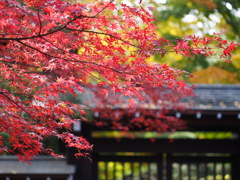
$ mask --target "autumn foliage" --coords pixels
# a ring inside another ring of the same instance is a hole
[[[171,129],[178,128],[178,121],[175,117],[170,118],[164,115],[169,108],[175,107],[174,103],[181,97],[192,93],[191,89],[180,79],[186,73],[161,64],[151,63],[147,60],[151,55],[158,54],[164,55],[169,52],[177,53],[188,56],[203,54],[210,57],[216,50],[221,58],[228,60],[232,52],[240,45],[233,42],[229,43],[218,35],[205,37],[189,36],[181,40],[171,41],[158,37],[155,32],[154,20],[149,9],[145,9],[141,7],[131,7],[124,4],[115,4],[111,1],[84,5],[61,0],[0,0],[0,116],[0,132],[8,134],[7,142],[11,145],[7,147],[2,138],[0,140],[0,151],[14,153],[27,160],[40,153],[54,154],[51,150],[44,146],[42,142],[46,137],[56,136],[64,141],[70,146],[78,149],[77,157],[82,155],[93,147],[82,137],[74,136],[71,132],[72,125],[75,121],[86,120],[84,110],[88,108],[82,104],[75,104],[61,97],[67,94],[79,95],[89,91],[93,94],[92,102],[96,112],[100,113],[101,108],[110,109],[115,105],[124,109],[128,105],[135,108],[147,109],[152,107],[164,109],[153,118],[146,120],[141,116],[135,116],[130,123],[140,126],[146,126],[148,130],[154,129],[164,131]],[[128,123],[120,123],[121,111],[117,116],[115,110],[101,114],[109,117],[114,128],[128,129]],[[98,126],[107,122],[97,122]],[[141,106],[140,100],[144,102]]]

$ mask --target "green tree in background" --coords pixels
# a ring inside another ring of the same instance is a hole
[[[223,36],[228,39],[231,40],[239,41],[240,37],[240,30],[239,26],[240,22],[240,0],[183,0],[179,1],[171,0],[156,0],[151,2],[156,7],[155,12],[156,22],[159,28],[159,34],[166,38],[174,40],[179,39],[190,34],[202,35],[203,34],[209,34],[210,36],[214,33],[218,33],[223,32]],[[240,83],[240,65],[239,63],[240,53],[236,52],[231,58],[233,63],[228,63],[221,61],[217,61],[218,57],[208,57],[203,56],[193,57],[183,57],[180,55],[173,54],[170,56],[162,58],[162,63],[167,63],[178,68],[183,69],[196,75],[200,75],[202,76],[192,80],[190,82],[199,83]],[[202,74],[203,70],[212,67],[217,67],[211,70],[219,70],[216,74],[212,73],[208,73],[207,75]],[[231,76],[231,78],[227,78],[223,76],[215,76],[220,71],[225,73],[227,77]],[[153,59],[159,59],[158,55]],[[215,77],[219,79],[212,81]]]

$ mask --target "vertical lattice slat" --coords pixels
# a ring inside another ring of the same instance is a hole
[[[139,179],[142,180],[143,176],[142,175],[142,164],[143,163],[139,162]]]
[[[187,172],[188,180],[192,180],[191,177],[191,167],[190,169],[191,165],[189,162],[187,165]]]
[[[208,172],[209,174],[208,169],[208,163],[206,162],[204,163],[205,171],[205,175],[204,175],[206,180],[208,180]]]
[[[179,180],[182,180],[182,165],[183,164],[179,163]]]
[[[103,163],[105,164],[105,179],[108,180],[108,162]]]
[[[216,165],[218,163],[214,162],[213,169],[213,175],[214,179],[212,180],[216,180],[216,174],[217,176],[216,170],[217,172]]]
[[[134,176],[134,164],[135,163],[131,162],[131,177],[133,180]]]
[[[225,163],[223,161],[222,166],[222,179],[225,180]]]
[[[122,162],[122,180],[125,176],[125,164],[126,163]]]
[[[151,180],[151,163],[148,163],[147,166],[148,166],[148,170],[147,174],[148,178],[146,179]]]
[[[200,172],[199,163],[197,163],[197,169],[196,174],[197,180],[201,179],[200,178]]]
[[[113,167],[113,179],[116,180],[116,162],[114,162]]]

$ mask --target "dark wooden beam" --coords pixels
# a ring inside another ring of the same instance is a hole
[[[237,118],[237,114],[226,114],[222,112],[211,113],[205,114],[206,113],[201,114],[201,118],[197,118],[197,115],[195,114],[182,114],[181,119],[185,120],[187,124],[187,130],[194,131],[229,131],[238,132],[240,128],[240,119]],[[221,113],[221,117],[219,119],[218,114],[219,113]]]
[[[217,109],[210,110],[206,110],[196,109],[194,110],[188,110],[181,112],[170,111],[168,115],[171,116],[180,116],[177,118],[179,118],[185,121],[187,125],[185,130],[184,131],[188,130],[189,131],[226,131],[239,132],[240,128],[240,111],[238,110],[220,110],[222,109],[216,110]],[[107,130],[111,130],[111,127],[106,127],[100,128],[95,127],[94,129],[106,131]],[[131,131],[136,131],[143,130],[136,127],[131,129]],[[124,117],[121,121],[126,123],[128,117]],[[105,119],[103,119],[95,118],[101,121],[108,121]],[[157,114],[157,110],[153,110],[151,111],[156,111]]]
[[[92,141],[94,149],[94,152],[143,152],[162,153],[166,152],[171,153],[238,153],[239,151],[238,140],[213,140],[179,139],[174,140],[162,139],[156,139],[153,141],[149,139],[138,139],[140,138],[132,139],[125,139],[99,138],[93,138]]]

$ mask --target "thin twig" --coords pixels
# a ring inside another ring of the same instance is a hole
[[[60,51],[65,54],[65,51],[61,48],[56,45],[52,42],[43,37],[41,37],[42,39],[49,43]]]
[[[98,12],[93,16],[89,16],[92,18],[95,18],[96,17],[106,9],[114,0],[110,0],[108,4]]]
[[[53,34],[66,28],[66,26],[73,22],[74,21],[79,18],[86,17],[81,15],[79,16],[78,16],[69,21],[64,25],[58,28],[47,33],[35,35],[27,37],[17,38],[0,38],[0,40],[7,40],[5,41],[9,40],[13,40],[17,41],[24,40],[33,39],[46,36]]]
[[[4,96],[6,98],[11,102],[18,107],[23,111],[32,119],[35,119],[29,114],[31,113],[29,113],[21,106],[13,100],[8,96],[4,93],[6,92],[0,92],[0,95]]]
[[[39,26],[39,31],[38,35],[41,35],[42,27],[42,23],[40,17],[40,12],[38,8],[37,16],[38,14]]]
[[[27,37],[17,38],[0,38],[0,40],[15,40],[17,41],[22,40],[33,39],[35,38],[47,36],[55,33],[64,29],[71,23],[78,19],[87,18],[94,18],[104,11],[110,4],[111,2],[112,4],[113,0],[111,0],[107,5],[94,15],[92,16],[87,16],[80,14],[82,15],[77,16],[74,18],[70,20],[62,26],[54,30],[50,31],[47,33],[35,35]]]
[[[136,45],[133,44],[129,42],[118,37],[111,34],[106,33],[102,32],[92,31],[80,29],[81,30],[69,28],[66,27],[65,29],[73,31],[84,32],[88,33],[92,33],[96,34],[105,35],[110,37],[114,37],[113,38],[121,41],[131,46],[135,47],[139,49],[142,49]]]
[[[125,72],[117,70],[113,68],[98,64],[93,62],[83,61],[77,60],[73,60],[57,56],[52,55],[44,52],[36,48],[25,43],[22,43],[24,42],[18,40],[19,43],[38,52],[44,54],[46,56],[53,58],[60,59],[70,62],[76,62],[86,64],[90,64],[104,68],[109,69],[120,74],[129,74],[134,75],[131,73]]]

